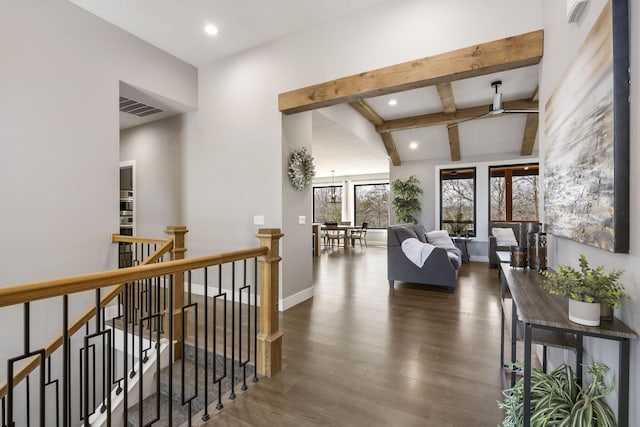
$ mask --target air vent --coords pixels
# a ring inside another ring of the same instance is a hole
[[[147,105],[131,99],[124,97],[120,97],[120,105],[119,110],[122,112],[134,115],[140,117],[145,117],[154,114],[162,112],[164,110],[151,106]]]

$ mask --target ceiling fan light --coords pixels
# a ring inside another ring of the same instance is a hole
[[[495,114],[497,114],[493,112],[497,111],[502,112],[503,109],[502,104],[502,93],[499,92],[494,94],[493,99],[493,103],[490,110],[491,113]]]

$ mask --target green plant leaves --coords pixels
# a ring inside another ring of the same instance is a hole
[[[423,193],[419,180],[414,175],[405,180],[397,179],[391,183],[393,194],[392,204],[398,223],[417,223],[416,216],[420,214],[421,210],[421,203],[417,196]]]
[[[592,382],[587,388],[581,388],[575,381],[575,376],[571,367],[564,364],[548,374],[536,369],[531,370],[531,426],[538,427],[560,426],[575,427],[589,426],[600,427],[616,426],[616,420],[612,410],[603,399],[615,389],[615,383],[606,388],[604,376],[609,369],[606,365],[596,362],[588,368],[592,378]],[[514,387],[503,391],[504,399],[498,402],[498,407],[505,412],[505,421],[499,426],[510,427],[518,427],[523,424],[524,416],[523,404],[524,400],[524,382],[522,378]],[[522,372],[522,364],[515,364],[512,368]]]

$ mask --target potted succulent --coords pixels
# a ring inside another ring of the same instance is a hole
[[[592,378],[592,383],[585,387],[581,387],[577,384],[575,376],[571,367],[564,364],[548,374],[534,368],[531,373],[531,393],[530,397],[531,407],[531,426],[543,427],[552,426],[589,426],[600,427],[617,425],[614,413],[603,399],[613,391],[615,383],[607,388],[604,377],[609,368],[601,363],[595,363],[588,368]],[[513,388],[503,391],[504,399],[498,402],[499,408],[505,412],[505,418],[502,427],[514,427],[523,425],[524,415],[524,382],[522,378]],[[522,364],[514,364],[515,368],[521,372]]]
[[[619,280],[623,272],[615,269],[606,274],[603,265],[596,268],[590,268],[585,255],[581,254],[579,258],[580,269],[577,270],[569,266],[559,265],[557,273],[545,272],[541,273],[546,277],[544,286],[551,294],[564,296],[569,298],[569,319],[573,322],[589,326],[596,326],[600,325],[601,304],[607,307],[619,307],[623,299],[627,297]]]

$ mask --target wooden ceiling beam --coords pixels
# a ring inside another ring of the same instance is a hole
[[[389,155],[393,166],[401,166],[401,161],[394,142],[392,135],[389,133],[382,133],[380,135],[383,141],[386,150]]]
[[[359,98],[371,97],[489,74],[539,64],[543,54],[543,30],[536,31],[476,45],[350,76],[279,94],[278,107],[282,113],[289,114],[355,101]]]
[[[455,103],[451,83],[446,81],[445,83],[436,84],[436,88],[441,101],[442,106],[445,113],[455,113],[457,109]]]
[[[536,88],[533,95],[532,94],[531,100],[535,102],[538,102],[539,98],[539,87],[536,87]]]
[[[460,109],[453,113],[435,113],[405,118],[390,120],[381,125],[377,126],[376,130],[380,133],[411,129],[439,125],[447,125],[459,122],[463,120],[474,118],[486,114],[489,110],[489,106],[480,106]],[[503,103],[505,109],[517,110],[538,109],[538,103],[525,99],[524,100],[508,101]],[[489,118],[498,117],[502,115],[487,115],[481,118]]]
[[[526,124],[525,127],[521,150],[521,155],[524,156],[531,155],[533,151],[534,146],[539,124],[538,114],[527,114]]]
[[[538,130],[539,125],[539,121],[538,114],[528,114],[527,117],[524,132],[521,149],[521,155],[524,156],[530,155],[533,153],[533,149]],[[538,102],[539,94],[539,87],[536,88],[531,98],[531,101]]]
[[[366,119],[370,122],[375,126],[384,124],[384,120],[362,99],[360,99],[354,102],[350,102],[349,105],[352,107]]]
[[[459,134],[458,127],[454,126],[447,129],[449,141],[450,149],[451,161],[461,161],[461,155]]]
[[[451,84],[450,82],[446,82],[435,85],[442,104],[444,113],[455,113],[457,110]],[[451,161],[459,161],[461,158],[460,142],[458,128],[454,127],[448,128],[448,135],[450,150]]]
[[[366,119],[375,126],[383,125],[386,122],[362,99],[349,103],[352,107]],[[390,133],[383,133],[378,132],[381,137],[384,147],[392,162],[393,166],[400,166],[401,162],[394,140]]]

